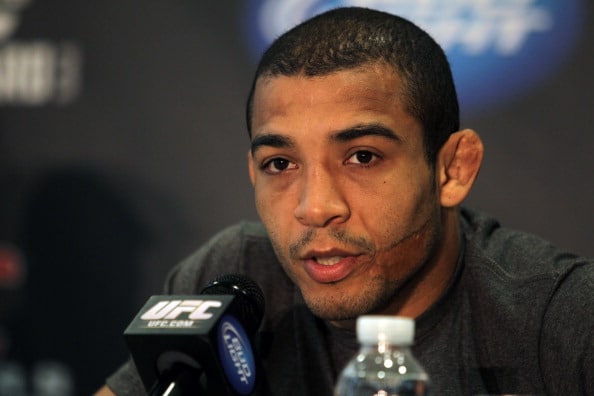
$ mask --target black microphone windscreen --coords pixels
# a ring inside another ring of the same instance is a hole
[[[238,298],[233,302],[234,313],[243,324],[249,336],[253,336],[259,327],[263,317],[265,308],[265,300],[261,289],[255,282],[245,275],[237,274],[226,274],[217,278],[208,284],[200,293],[203,295],[232,295]]]

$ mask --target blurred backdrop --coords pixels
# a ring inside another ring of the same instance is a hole
[[[91,393],[127,354],[121,333],[148,296],[159,293],[167,270],[217,231],[241,219],[257,219],[245,164],[249,143],[244,122],[244,104],[258,56],[273,37],[309,16],[339,5],[366,5],[404,15],[427,29],[446,49],[454,71],[461,101],[463,126],[478,130],[486,146],[485,163],[468,204],[493,214],[507,226],[534,232],[569,250],[594,257],[594,162],[590,159],[594,148],[594,10],[590,0],[407,1],[221,0],[214,2],[191,0],[105,0],[97,3],[68,0],[0,0],[0,395],[71,395]]]

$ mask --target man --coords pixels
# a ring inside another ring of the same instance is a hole
[[[401,315],[416,318],[415,354],[431,376],[433,393],[448,395],[499,393],[594,394],[594,348],[591,335],[594,328],[594,262],[562,252],[533,236],[505,229],[486,215],[460,208],[479,171],[483,153],[482,141],[474,131],[459,128],[457,97],[444,51],[425,33],[406,19],[358,7],[333,10],[305,22],[280,37],[265,53],[258,68],[247,106],[247,123],[251,139],[248,162],[257,208],[263,225],[243,223],[224,231],[171,272],[166,288],[167,293],[195,294],[209,281],[226,272],[246,273],[262,287],[267,304],[257,348],[265,370],[259,394],[330,395],[338,373],[357,349],[353,322],[361,314]],[[127,365],[108,379],[102,394],[143,394],[143,389],[132,366]]]

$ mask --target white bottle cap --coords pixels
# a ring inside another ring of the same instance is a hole
[[[393,344],[405,346],[413,345],[415,325],[414,320],[410,318],[394,316],[368,315],[364,315],[357,318],[357,337],[360,344],[376,344],[380,341],[384,341]]]

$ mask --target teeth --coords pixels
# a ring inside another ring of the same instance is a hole
[[[330,257],[324,258],[316,257],[315,259],[318,264],[324,265],[328,266],[333,265],[339,262],[343,257],[341,256],[333,256],[335,257]]]

